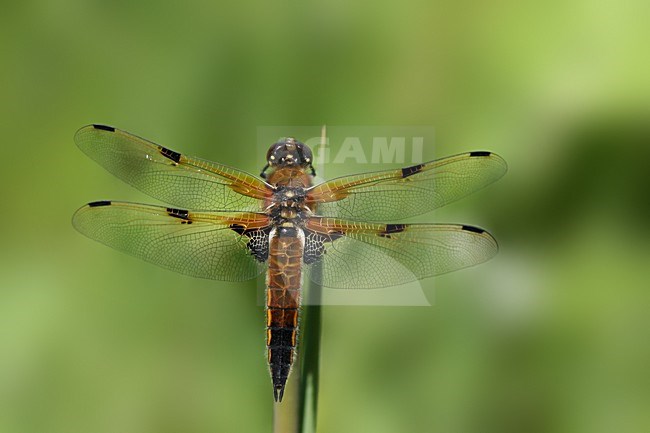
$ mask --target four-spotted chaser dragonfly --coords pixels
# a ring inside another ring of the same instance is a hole
[[[117,201],[97,201],[80,208],[73,216],[74,227],[86,236],[119,250],[172,270],[196,277],[227,281],[241,281],[254,278],[266,271],[266,342],[275,400],[280,402],[295,355],[303,275],[324,287],[351,289],[393,286],[479,264],[493,257],[497,251],[496,240],[483,229],[466,225],[444,224],[401,224],[392,222],[436,209],[482,188],[503,176],[506,171],[506,162],[493,152],[475,151],[398,169],[346,176],[313,185],[312,152],[307,146],[290,137],[270,146],[260,178],[224,165],[187,156],[115,128],[101,125],[89,125],[76,132],[75,141],[80,149],[114,175],[149,195],[174,207],[165,207]]]

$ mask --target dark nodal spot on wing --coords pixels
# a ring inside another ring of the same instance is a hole
[[[89,203],[88,204],[89,207],[94,207],[107,206],[111,205],[111,201],[97,201]]]
[[[401,232],[405,230],[406,226],[405,224],[387,224],[385,228],[385,233],[396,233]]]
[[[472,151],[474,152],[470,152],[470,157],[486,157],[491,155],[491,152],[487,151]]]
[[[421,171],[424,166],[424,164],[418,164],[413,166],[407,167],[402,169],[402,178],[405,178],[415,174]]]
[[[404,224],[387,224],[382,232],[379,233],[379,236],[388,238],[392,237],[389,235],[393,234],[403,232],[407,226]]]
[[[98,124],[93,124],[92,126],[96,129],[110,132],[114,132],[115,130],[115,128],[110,126]]]
[[[169,216],[185,220],[189,220],[189,213],[187,210],[171,208],[167,208],[166,210]]]
[[[463,225],[462,227],[462,231],[463,230],[480,234],[485,233],[485,230],[481,229],[476,227]]]
[[[162,155],[175,162],[178,163],[180,162],[181,154],[177,152],[171,150],[161,146],[160,145],[159,150]]]

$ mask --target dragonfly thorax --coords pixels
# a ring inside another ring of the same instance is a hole
[[[305,189],[300,187],[279,187],[273,196],[273,201],[285,205],[290,205],[293,203],[299,204],[303,204],[305,200],[306,194]]]
[[[309,209],[305,204],[306,193],[304,188],[298,187],[281,187],[274,193],[270,213],[276,224],[280,224],[284,222],[299,222],[306,217]]]

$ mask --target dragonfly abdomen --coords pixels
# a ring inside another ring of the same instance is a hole
[[[270,235],[269,262],[267,277],[267,339],[268,361],[273,382],[275,401],[281,401],[285,385],[293,363],[297,339],[299,309],[301,301],[301,269],[304,246],[304,235],[301,230],[291,226],[282,226],[273,230]]]

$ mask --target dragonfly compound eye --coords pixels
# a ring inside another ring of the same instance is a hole
[[[311,151],[307,146],[293,138],[286,138],[271,146],[267,153],[267,161],[270,166],[308,166],[312,160],[312,155]]]

